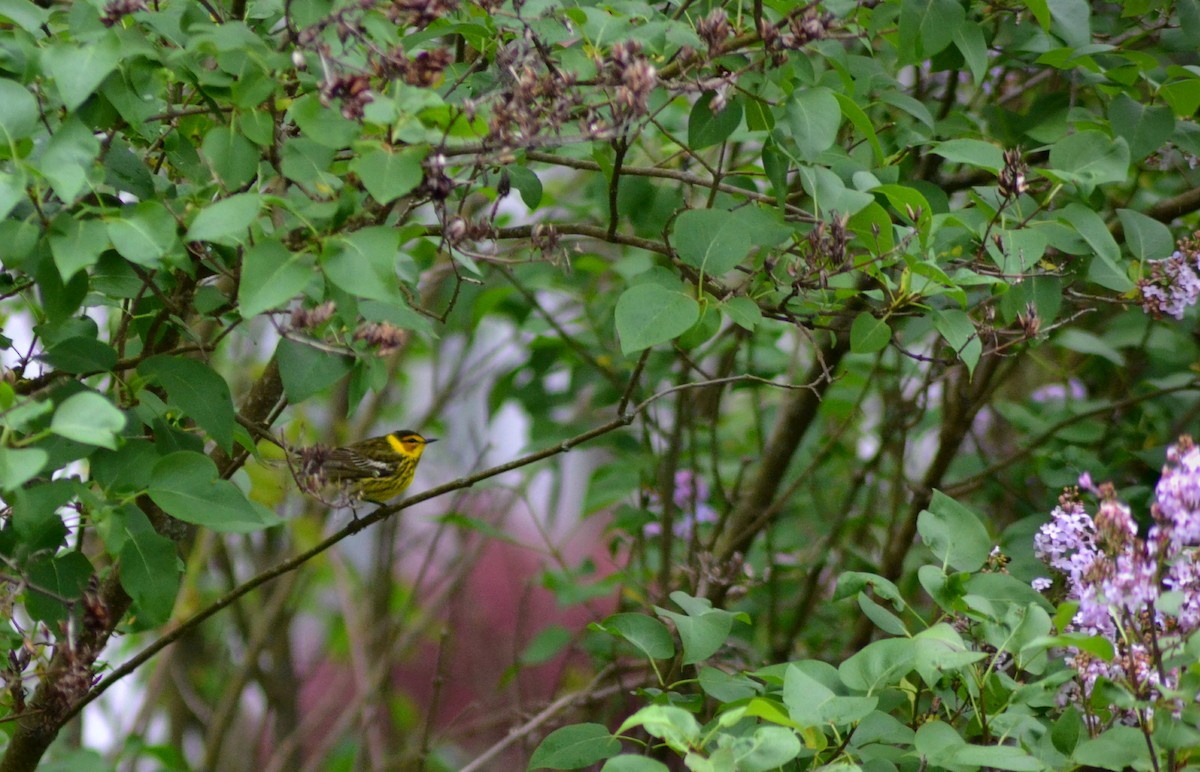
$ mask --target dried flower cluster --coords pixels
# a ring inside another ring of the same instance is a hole
[[[374,62],[376,75],[387,80],[401,80],[409,85],[421,87],[429,87],[435,85],[441,78],[444,71],[453,62],[453,55],[448,48],[441,47],[418,52],[415,56],[408,57],[402,48],[397,48]]]
[[[1186,309],[1194,305],[1200,297],[1200,231],[1180,241],[1175,252],[1169,257],[1162,260],[1149,260],[1146,264],[1149,268],[1149,276],[1143,277],[1138,283],[1143,310],[1155,318],[1169,315],[1181,320]]]
[[[710,57],[720,53],[727,39],[733,35],[733,31],[728,21],[728,17],[723,8],[717,7],[706,17],[702,18],[697,22],[696,29],[697,35],[705,42]]]
[[[641,53],[641,44],[636,41],[622,41],[613,45],[605,66],[606,83],[616,87],[615,99],[613,106],[613,123],[619,125],[647,112],[649,96],[657,82],[657,74],[655,69]]]
[[[1029,168],[1024,161],[1020,149],[1016,148],[1005,149],[1003,156],[1004,164],[998,175],[998,188],[1002,198],[1009,199],[1014,198],[1024,193],[1028,187],[1026,177]]]
[[[145,0],[111,0],[105,6],[103,15],[100,20],[107,28],[118,24],[124,16],[147,9]]]
[[[408,337],[408,332],[387,322],[372,322],[360,326],[353,335],[354,340],[363,342],[376,349],[378,355],[384,356],[403,347]]]
[[[788,51],[800,49],[809,43],[826,38],[835,20],[831,13],[819,11],[814,4],[803,13],[790,19],[786,24],[780,25],[762,19],[760,26],[759,33],[766,51],[770,53],[773,62],[778,65],[786,61]]]
[[[575,80],[573,75],[548,70],[523,46],[511,45],[497,53],[496,64],[500,71],[502,81],[505,85],[493,107],[489,123],[489,140],[504,146],[517,146],[545,132],[557,134],[579,114],[582,103],[582,94],[574,88]]]
[[[1069,630],[1103,637],[1112,643],[1116,655],[1110,662],[1072,648],[1067,662],[1078,671],[1078,678],[1063,695],[1078,702],[1085,714],[1094,716],[1089,702],[1098,678],[1103,677],[1126,688],[1139,699],[1162,704],[1172,712],[1182,707],[1168,696],[1179,684],[1180,671],[1163,664],[1167,656],[1179,650],[1200,626],[1200,460],[1200,449],[1186,436],[1169,449],[1151,510],[1153,524],[1145,539],[1140,537],[1129,507],[1118,500],[1112,485],[1093,486],[1088,475],[1080,479],[1081,486],[1097,493],[1102,499],[1095,517],[1088,514],[1075,488],[1065,492],[1049,521],[1034,538],[1037,556],[1064,578],[1067,597],[1079,604]],[[1050,579],[1040,579],[1034,585],[1042,590],[1052,585]],[[1171,605],[1163,602],[1167,592],[1174,594]],[[1133,718],[1133,713],[1116,713],[1117,718]]]
[[[341,100],[341,114],[346,118],[352,120],[362,119],[366,105],[375,100],[370,89],[370,82],[366,75],[360,74],[334,75],[321,83],[320,94],[321,105],[328,107],[336,98]]]
[[[313,329],[327,322],[333,317],[336,307],[332,301],[328,301],[312,308],[296,307],[291,314],[291,328],[307,330]]]

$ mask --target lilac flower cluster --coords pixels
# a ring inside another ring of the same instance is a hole
[[[708,483],[689,468],[675,472],[672,502],[681,515],[675,519],[672,531],[677,538],[689,538],[698,524],[717,522],[717,512],[707,503],[710,493]],[[662,534],[661,524],[654,522],[646,525],[644,531],[648,537]]]
[[[1080,675],[1063,696],[1077,699],[1085,711],[1097,679],[1103,677],[1125,687],[1142,700],[1159,701],[1178,685],[1179,670],[1164,668],[1165,657],[1181,648],[1192,633],[1200,629],[1200,492],[1200,449],[1186,436],[1169,449],[1151,509],[1153,523],[1145,539],[1140,537],[1129,507],[1119,501],[1111,484],[1095,486],[1087,474],[1080,479],[1080,487],[1097,493],[1102,501],[1094,517],[1086,513],[1078,488],[1067,491],[1035,539],[1035,554],[1064,579],[1067,598],[1078,602],[1078,609],[1068,630],[1102,636],[1112,642],[1116,656],[1109,662],[1077,649],[1069,649],[1068,662]],[[1037,589],[1047,589],[1052,582],[1046,578],[1034,581]],[[1176,712],[1181,705],[1173,701],[1168,708]],[[1172,593],[1169,604],[1163,594]]]
[[[1145,312],[1157,318],[1168,314],[1180,320],[1185,311],[1200,299],[1200,232],[1179,242],[1177,250],[1167,259],[1146,261],[1150,273],[1138,282],[1142,306]]]

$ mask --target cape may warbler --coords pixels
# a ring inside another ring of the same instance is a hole
[[[407,489],[413,480],[416,468],[426,445],[436,441],[409,430],[398,430],[382,436],[368,439],[343,447],[329,449],[313,460],[319,474],[326,482],[336,485],[351,497],[381,504],[395,497]]]

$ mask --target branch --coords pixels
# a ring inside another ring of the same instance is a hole
[[[113,670],[84,696],[72,704],[62,715],[63,723],[73,717],[117,682],[130,674],[160,651],[176,641],[201,623],[255,589],[298,568],[347,538],[405,509],[451,492],[471,487],[479,482],[557,455],[630,424],[656,401],[678,391],[730,383],[758,383],[783,388],[808,390],[810,386],[781,383],[750,375],[741,375],[677,385],[660,391],[638,404],[630,411],[599,426],[554,445],[505,463],[422,492],[395,504],[378,508],[369,514],[351,522],[313,547],[264,571],[230,591],[204,609],[200,610],[152,643],[132,658]]]

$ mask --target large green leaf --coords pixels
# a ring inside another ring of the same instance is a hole
[[[1128,142],[1131,158],[1136,162],[1161,147],[1175,130],[1175,119],[1169,107],[1144,105],[1124,94],[1118,94],[1109,105],[1108,114],[1114,132]]]
[[[715,96],[715,92],[706,92],[692,107],[688,123],[688,144],[694,151],[722,143],[737,129],[741,122],[743,112],[740,100],[736,99],[730,100],[718,113],[713,110],[712,102]]]
[[[753,234],[745,220],[736,213],[719,209],[697,209],[684,212],[676,219],[673,229],[673,245],[683,261],[708,274],[719,276],[733,269],[745,258],[753,239]]]
[[[935,491],[928,509],[921,512],[918,518],[918,530],[923,540],[937,558],[958,571],[971,572],[979,570],[987,559],[994,544],[979,518],[968,508],[943,494],[939,491]]]
[[[11,448],[0,445],[0,489],[8,491],[15,490],[34,477],[44,468],[49,458],[48,454],[40,448],[21,449]]]
[[[279,342],[276,354],[285,393],[291,403],[296,404],[332,385],[350,372],[351,364],[348,357],[297,341],[284,339]]]
[[[49,181],[59,199],[69,205],[75,201],[87,185],[96,159],[100,151],[100,144],[93,133],[73,114],[55,132],[37,166]]]
[[[422,162],[428,153],[428,147],[418,146],[399,149],[380,144],[373,149],[359,154],[350,165],[350,169],[360,177],[368,192],[381,204],[386,204],[412,191],[423,179]]]
[[[606,618],[600,628],[627,641],[648,658],[660,660],[672,657],[676,650],[670,634],[665,624],[644,614],[634,613],[619,613]]]
[[[159,355],[143,361],[138,367],[139,373],[161,385],[167,394],[170,405],[192,418],[226,453],[231,450],[233,441],[234,409],[228,385],[225,380],[211,368],[198,360],[175,356]]]
[[[213,127],[206,135],[201,147],[203,153],[217,176],[227,189],[238,189],[254,178],[257,173],[259,150],[232,125],[226,126]]]
[[[121,217],[107,220],[107,234],[114,247],[122,256],[135,263],[148,267],[158,267],[162,258],[176,246],[178,240],[177,231],[178,225],[173,215],[159,201],[144,201],[121,210]]]
[[[42,60],[43,65],[55,81],[64,105],[68,111],[74,111],[91,95],[117,66],[121,56],[121,44],[117,35],[109,33],[96,40],[90,40],[87,44],[63,43],[44,49]]]
[[[836,139],[842,116],[841,108],[838,101],[829,89],[822,87],[797,89],[787,102],[786,113],[791,135],[802,157],[808,161],[815,161],[821,153],[830,148]]]
[[[397,262],[399,243],[399,234],[394,228],[380,227],[369,227],[354,232],[331,245],[331,251],[321,263],[321,268],[331,283],[348,293],[364,299],[398,302],[403,300],[399,287],[400,280],[397,273]]]
[[[180,561],[176,554],[177,546],[175,542],[155,531],[142,511],[132,506],[127,506],[115,517],[120,521],[122,544],[119,552],[121,585],[136,603],[143,623],[152,627],[164,624],[169,618],[174,605],[180,583]]]
[[[904,61],[911,62],[935,55],[950,45],[966,17],[966,13],[961,3],[956,0],[902,0],[899,20],[900,48],[904,55]]]
[[[555,730],[546,736],[531,755],[527,769],[577,769],[589,766],[620,753],[621,743],[601,724],[583,723],[565,726]]]
[[[49,243],[54,262],[64,282],[69,282],[76,273],[92,266],[97,262],[101,253],[109,246],[105,224],[98,219],[84,218],[76,218],[61,214],[55,221],[49,236]]]
[[[91,391],[83,391],[70,396],[58,406],[51,421],[50,429],[53,433],[76,442],[112,449],[116,449],[118,433],[126,426],[126,416],[102,395]]]
[[[190,451],[177,451],[161,458],[154,466],[151,473],[150,498],[167,513],[182,521],[225,532],[253,532],[279,524],[281,520],[272,512],[260,504],[249,500],[233,483],[219,478],[215,464],[205,455]]]
[[[1059,141],[1051,148],[1049,160],[1051,169],[1067,180],[1077,182],[1087,191],[1099,184],[1125,180],[1128,175],[1130,156],[1129,146],[1123,137],[1112,139],[1102,132],[1089,130],[1071,134]]]
[[[305,288],[314,275],[312,268],[313,257],[305,253],[292,253],[279,241],[263,241],[246,250],[243,261],[238,293],[240,312],[244,318],[252,317],[288,301]]]
[[[18,140],[29,136],[36,128],[39,114],[37,100],[23,85],[11,80],[0,77],[0,104],[4,104],[4,109],[0,111],[0,139],[7,145],[13,145]]]
[[[247,240],[247,230],[257,217],[263,200],[260,195],[252,193],[240,193],[219,201],[201,210],[189,227],[186,238],[190,241],[207,241],[219,244],[235,245]]]
[[[626,290],[618,300],[615,311],[616,326],[623,353],[630,354],[672,339],[684,333],[694,325],[700,316],[699,306],[695,299],[683,292],[666,288],[657,284],[649,283],[634,286]]]

